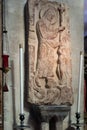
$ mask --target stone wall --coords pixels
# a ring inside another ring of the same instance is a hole
[[[6,1],[6,24],[8,33],[9,47],[10,49],[9,66],[11,66],[11,70],[8,72],[7,77],[7,82],[9,90],[7,93],[4,93],[4,130],[8,130],[7,129],[11,130],[13,129],[13,125],[17,123],[18,124],[20,123],[19,119],[20,109],[20,94],[19,75],[19,45],[20,43],[23,44],[24,51],[24,55],[26,53],[25,50],[25,46],[26,42],[25,35],[29,32],[25,32],[24,12],[26,4],[26,0],[17,0],[10,0]],[[71,118],[72,122],[75,122],[75,115],[77,107],[77,92],[79,76],[79,66],[80,52],[83,48],[83,0],[82,0],[79,2],[75,0],[69,1],[71,0],[57,0],[57,2],[63,2],[67,4],[69,8],[70,29],[71,43],[71,50],[72,64],[72,82],[74,99],[74,103],[71,108]],[[35,121],[34,122],[35,118],[32,120],[30,115],[29,112],[29,105],[27,101],[27,98],[26,93],[28,84],[26,82],[25,84],[25,105],[24,109],[25,117],[25,124],[31,124],[31,128],[27,129],[28,130],[33,130],[34,128],[34,127],[39,130],[39,125],[36,124],[39,123]],[[83,98],[83,83],[82,86],[81,105],[81,110],[80,108],[81,114],[81,122],[83,122]],[[67,128],[68,120],[68,116],[66,120],[64,120],[64,130]],[[28,66],[25,66],[26,70],[25,71],[25,77],[28,81],[27,67]],[[25,59],[26,63],[28,58],[26,55]]]

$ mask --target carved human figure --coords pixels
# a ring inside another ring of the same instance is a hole
[[[36,18],[36,14],[34,14],[36,19],[35,19],[33,28],[35,27],[34,31],[33,31],[31,32],[33,37],[33,32],[36,37],[36,43],[31,41],[30,43],[30,47],[32,44],[33,48],[34,54],[32,54],[32,60],[30,61],[31,65],[30,69],[32,69],[30,72],[30,78],[29,82],[30,92],[29,90],[30,101],[37,104],[59,104],[68,102],[72,103],[72,99],[71,94],[72,94],[71,85],[71,68],[70,49],[70,44],[67,26],[68,24],[68,20],[65,20],[64,22],[64,18],[66,18],[65,14],[64,14],[66,10],[65,11],[65,7],[64,3],[63,5],[58,3],[46,2],[45,4],[41,3],[40,7],[37,12],[39,14]],[[66,97],[68,91],[69,95],[64,101],[64,96]],[[30,54],[32,48],[30,48]],[[36,58],[35,55],[35,54],[37,54]],[[39,8],[39,4],[38,2],[38,6]],[[30,27],[31,29],[31,25],[30,23]]]
[[[39,41],[38,46],[38,52],[37,69],[36,68],[37,72],[36,82],[39,87],[41,87],[43,83],[41,83],[43,79],[44,80],[45,78],[45,87],[52,87],[50,86],[54,87],[58,86],[58,79],[56,78],[59,78],[60,81],[60,77],[58,77],[57,76],[56,72],[57,64],[58,57],[60,60],[60,57],[57,52],[60,45],[61,48],[61,42],[59,40],[60,35],[60,31],[62,31],[66,28],[62,26],[60,26],[60,16],[58,10],[59,10],[57,7],[57,9],[51,6],[46,10],[45,11],[41,10],[40,15],[41,19],[37,22],[37,31],[38,43]],[[59,68],[60,74],[62,71],[60,66]],[[62,54],[61,52],[61,56],[62,58]],[[59,65],[61,66],[61,64]],[[61,76],[62,78],[62,75]]]

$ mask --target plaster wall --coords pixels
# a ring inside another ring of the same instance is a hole
[[[10,55],[9,60],[9,65],[11,68],[11,69],[7,74],[7,82],[9,90],[8,92],[4,92],[4,130],[8,130],[6,129],[12,130],[14,124],[18,124],[20,123],[19,119],[20,109],[20,94],[19,75],[19,44],[23,44],[24,49],[25,47],[25,40],[24,21],[24,9],[26,1],[27,0],[6,0],[6,27],[8,32],[9,50]],[[71,121],[74,122],[75,122],[75,115],[77,107],[77,96],[79,77],[79,67],[80,51],[83,50],[83,27],[83,0],[79,1],[79,2],[75,0],[55,0],[57,1],[64,2],[68,4],[70,9],[69,16],[70,14],[70,25],[71,41],[72,59],[72,83],[74,99],[74,103],[72,107],[71,108]],[[83,122],[83,105],[84,107],[83,100],[83,95],[84,97],[83,88],[84,90],[83,83],[83,79],[82,77],[82,82],[81,101],[81,110],[80,108],[81,114],[81,122]],[[25,124],[29,124],[29,111],[28,106],[24,109],[25,117]],[[69,116],[64,120],[64,130],[66,129],[68,124],[68,120]],[[33,126],[32,124],[30,129],[29,127],[30,130],[34,130]],[[32,123],[32,121],[31,120],[31,125]]]

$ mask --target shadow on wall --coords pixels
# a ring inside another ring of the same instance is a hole
[[[84,36],[87,37],[87,22],[85,23],[84,24]]]
[[[84,48],[86,54],[87,52],[87,36],[85,36],[84,39]]]
[[[65,130],[75,130],[75,128],[71,126],[70,126]]]
[[[25,30],[25,54],[24,58],[25,62],[24,60],[24,68],[25,74],[24,78],[25,76],[24,82],[25,80],[24,85],[25,83],[24,88],[24,101],[25,105],[24,103],[25,108],[29,111],[29,106],[27,105],[29,105],[27,101],[27,97],[28,93],[27,94],[28,90],[28,84],[29,80],[28,82],[29,78],[29,62],[28,58],[29,60],[28,47],[28,41],[29,29],[28,31],[29,26],[28,19],[29,19],[29,15],[27,9],[28,11],[28,3],[26,3],[24,9],[24,24],[25,28],[24,26]]]

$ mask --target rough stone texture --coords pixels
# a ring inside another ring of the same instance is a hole
[[[42,121],[41,126],[42,130],[49,130],[49,123],[43,122]]]
[[[63,130],[63,122],[67,115],[68,115],[70,110],[70,106],[63,105],[59,106],[55,105],[32,105],[32,109],[33,115],[35,112],[35,117],[37,117],[37,119],[41,124],[41,130]]]
[[[29,51],[29,94],[28,101],[35,104],[58,104],[56,105],[65,104],[72,104],[73,100],[72,95],[72,85],[71,87],[72,79],[72,72],[71,59],[70,36],[69,23],[68,8],[65,4],[56,2],[52,2],[45,0],[46,1],[38,0],[39,1],[33,0],[34,1],[30,0],[28,1],[29,17],[29,35],[28,39]]]

